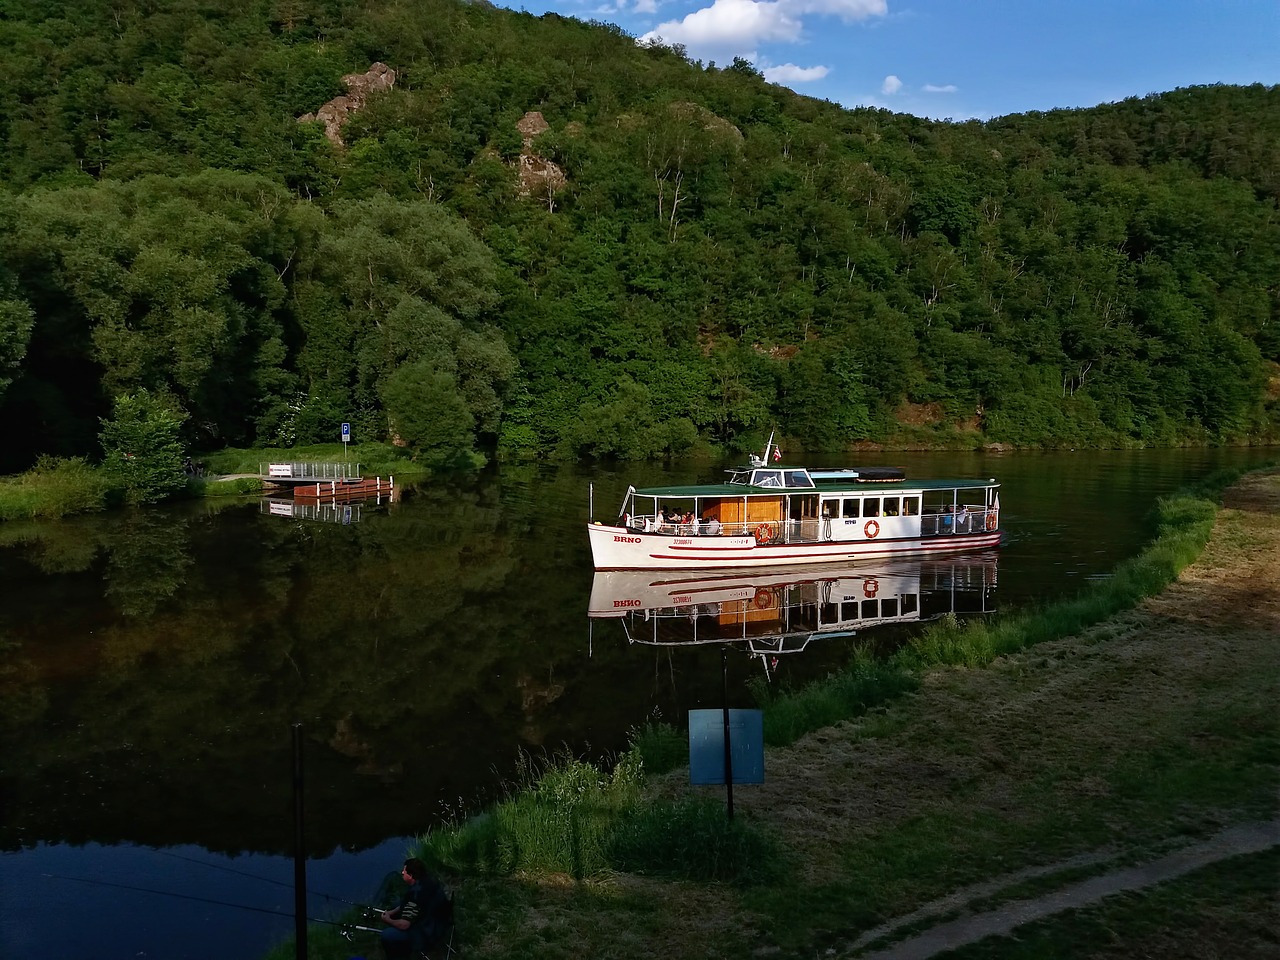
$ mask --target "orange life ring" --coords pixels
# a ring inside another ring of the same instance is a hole
[[[998,519],[994,510],[989,509],[987,512],[985,524],[987,531],[994,531],[997,527]]]
[[[872,520],[868,520],[864,526],[864,534],[869,539],[873,539],[878,536],[880,528],[878,522],[873,519]]]
[[[873,598],[877,596],[878,592],[878,580],[874,578],[868,578],[864,583],[864,597],[869,598]]]
[[[775,533],[773,525],[769,523],[761,523],[754,529],[754,536],[758,544],[763,544],[773,540]]]
[[[772,597],[768,588],[762,587],[756,590],[753,598],[753,602],[756,608],[762,610],[769,609],[772,605]]]

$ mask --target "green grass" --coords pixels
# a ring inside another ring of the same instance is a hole
[[[207,473],[216,475],[257,474],[269,463],[307,462],[359,464],[362,474],[372,476],[422,476],[430,473],[430,468],[412,460],[410,451],[389,444],[369,443],[350,445],[344,450],[342,443],[312,445],[293,448],[230,448],[202,455]]]
[[[262,481],[255,477],[240,477],[229,480],[209,480],[198,478],[189,480],[188,484],[192,489],[194,496],[213,497],[223,497],[252,495],[260,493],[264,487]]]
[[[723,801],[691,797],[678,800],[647,804],[637,809],[625,820],[615,825],[611,839],[610,864],[618,870],[673,879],[753,885],[777,882],[786,872],[785,856],[776,840],[753,823],[740,817],[728,819]]]
[[[896,663],[879,661],[866,651],[859,651],[846,669],[808,685],[801,690],[771,693],[766,685],[758,683],[751,687],[764,713],[764,738],[767,745],[782,746],[793,742],[805,734],[864,713],[918,687],[918,677]]]
[[[669,724],[650,721],[638,728],[632,728],[629,738],[632,748],[638,752],[647,775],[656,776],[673,770],[688,762],[688,735]]]
[[[101,510],[108,502],[112,492],[104,474],[81,459],[60,459],[42,457],[32,469],[19,476],[0,478],[0,520],[45,519]]]
[[[947,953],[949,960],[1039,960],[1048,956],[1062,960],[1169,956],[1190,957],[1228,956],[1242,960],[1280,955],[1280,934],[1275,926],[1277,889],[1280,885],[1280,848],[1268,852],[1231,858],[1146,890],[1121,893],[1090,906],[1019,927],[1014,937],[993,937]]]

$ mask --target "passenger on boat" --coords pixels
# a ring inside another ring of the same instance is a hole
[[[951,533],[953,528],[953,519],[952,512],[954,507],[950,504],[944,504],[942,508],[941,529],[943,533]]]
[[[705,531],[706,535],[719,536],[722,532],[722,527],[720,521],[716,516],[712,515],[707,520]]]
[[[956,533],[969,532],[969,515],[967,505],[961,504],[958,509],[955,517]]]

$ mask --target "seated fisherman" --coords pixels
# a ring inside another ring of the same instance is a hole
[[[381,913],[381,919],[390,926],[380,933],[384,955],[388,958],[402,958],[415,957],[432,946],[444,931],[439,928],[444,905],[447,901],[447,896],[441,883],[429,874],[423,862],[417,858],[409,858],[403,864],[401,877],[409,887],[396,906]]]

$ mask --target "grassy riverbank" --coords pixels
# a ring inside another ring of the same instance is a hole
[[[364,475],[418,479],[431,473],[429,468],[412,460],[408,452],[388,444],[358,444],[345,451],[342,444],[324,444],[295,448],[227,449],[205,456],[201,475],[186,477],[184,486],[176,493],[174,499],[250,495],[260,492],[263,484],[256,477],[265,465],[272,462],[357,463]],[[46,458],[24,474],[0,478],[0,520],[49,519],[100,511],[121,505],[125,499],[119,478],[103,467],[78,459]]]
[[[469,958],[635,957],[852,956],[913,935],[959,913],[994,910],[1164,854],[1233,824],[1275,818],[1280,777],[1280,733],[1275,716],[1280,601],[1273,571],[1280,567],[1280,474],[1263,472],[1235,483],[1218,509],[1225,474],[1158,506],[1158,536],[1144,552],[1078,598],[1031,613],[969,623],[942,621],[886,661],[860,658],[841,676],[766,703],[767,783],[734,791],[738,815],[731,828],[720,814],[722,791],[689,788],[685,769],[655,772],[672,761],[672,732],[650,729],[611,774],[568,761],[483,816],[424,838],[422,853],[449,873],[458,891],[462,938]],[[1275,928],[1258,922],[1256,908],[1275,894],[1274,855],[1261,853],[1230,874],[1235,893],[1224,898],[1209,872],[1036,924],[1037,954],[1002,941],[984,941],[965,956],[1055,955],[1068,942],[1077,955],[1131,955],[1151,936],[1214,944],[1221,955],[1253,956]],[[310,955],[326,960],[362,952],[329,934],[317,929]]]

